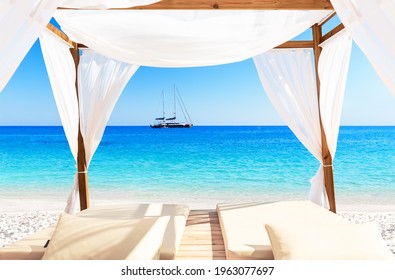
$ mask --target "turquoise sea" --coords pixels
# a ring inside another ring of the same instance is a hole
[[[233,201],[307,199],[310,186],[309,180],[317,170],[319,163],[302,145],[289,129],[283,126],[245,126],[201,127],[197,126],[190,129],[152,129],[148,127],[107,127],[101,143],[89,167],[89,189],[93,203],[108,202],[182,202],[197,206],[214,207],[216,202]],[[0,127],[0,201],[0,211],[12,204],[15,208],[29,205],[34,201],[41,204],[64,202],[72,186],[75,170],[75,164],[67,143],[62,127]],[[341,127],[334,163],[334,173],[337,203],[341,206],[363,206],[370,205],[391,208],[395,203],[395,127]]]

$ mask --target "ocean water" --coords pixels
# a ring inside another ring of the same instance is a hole
[[[307,199],[311,180],[320,164],[303,146],[288,128],[283,126],[203,127],[196,126],[190,129],[152,129],[148,127],[107,127],[101,143],[89,167],[89,184],[90,196],[93,203],[166,202],[180,202],[189,204],[193,207],[214,207],[217,202],[232,202],[258,200],[272,201],[288,199]],[[67,143],[62,127],[0,127],[0,211],[12,205],[14,210],[35,204],[36,208],[57,205],[62,208],[73,183],[75,164]],[[363,207],[370,205],[384,209],[395,208],[395,127],[341,127],[334,162],[334,173],[337,204],[341,207]]]

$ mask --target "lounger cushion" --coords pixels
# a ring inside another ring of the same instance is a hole
[[[218,204],[217,209],[225,246],[226,254],[227,259],[238,260],[257,260],[266,259],[270,260],[274,259],[269,238],[264,228],[265,224],[281,222],[290,222],[312,224],[343,224],[348,223],[348,221],[329,211],[309,201],[283,201],[279,202],[256,202],[233,204]]]
[[[282,223],[266,224],[265,227],[269,236],[274,256],[276,260],[365,260],[388,259],[394,259],[392,254],[382,238],[376,226],[370,223],[364,224],[343,224],[339,225],[327,224],[310,224],[296,223],[290,223]]]
[[[135,219],[150,218],[167,217],[170,219],[165,232],[160,253],[160,259],[165,260],[174,260],[180,245],[189,213],[189,208],[187,205],[179,204],[168,204],[153,203],[149,204],[139,204],[111,205],[93,206],[75,215],[86,217],[96,217],[115,220],[124,220]]]
[[[131,204],[111,205],[93,206],[74,215],[89,218],[97,218],[111,220],[130,220],[165,217],[170,218],[163,238],[163,242],[160,251],[160,259],[169,260],[175,259],[175,257],[179,248],[185,227],[186,221],[189,214],[189,206],[181,204],[167,204],[154,203],[150,204]],[[0,259],[13,260],[18,260],[31,259],[38,260],[42,258],[46,249],[44,246],[49,239],[51,239],[55,226],[28,236],[6,247],[0,249]]]
[[[80,260],[91,259],[100,260],[104,259],[109,260],[135,259],[139,260],[154,259],[159,259],[159,255],[165,230],[169,221],[168,217],[121,220],[114,220],[99,218],[93,218],[66,214],[62,214],[47,249],[44,254],[43,259],[72,260]]]
[[[12,244],[2,248],[0,248],[0,260],[41,260],[43,256],[46,249],[45,246],[48,241],[51,237],[54,231],[55,226],[51,226],[51,227],[41,230],[18,241]]]

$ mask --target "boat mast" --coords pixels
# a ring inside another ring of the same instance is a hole
[[[176,88],[174,83],[173,91],[174,105],[174,120],[176,120]]]
[[[184,116],[184,117],[188,123],[192,124],[192,121],[187,110],[182,98],[177,88],[175,88],[177,92],[178,103],[179,103],[181,110]]]
[[[162,104],[163,116],[163,120],[165,123],[165,94],[163,88],[162,91]]]

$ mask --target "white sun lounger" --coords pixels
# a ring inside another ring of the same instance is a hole
[[[41,230],[18,241],[14,243],[0,249],[0,260],[40,260],[43,256],[46,249],[45,247],[48,241],[51,237],[56,226],[51,226],[51,227]]]
[[[236,260],[258,260],[266,259],[270,260],[274,258],[269,237],[265,229],[265,224],[282,222],[305,223],[317,224],[322,223],[345,224],[347,221],[333,213],[308,201],[282,201],[284,202],[264,203],[260,202],[236,204],[217,204],[217,211],[223,235],[227,259]]]
[[[157,232],[157,237],[161,242],[158,258],[163,259],[174,259],[179,247],[185,227],[186,221],[189,214],[189,209],[187,205],[171,204],[133,204],[131,205],[120,205],[96,206],[83,211],[75,215],[75,217],[91,219],[109,220],[109,224],[115,221],[136,221],[136,225],[143,226],[153,225],[153,223],[146,222],[138,223],[141,219],[152,220],[155,224],[158,219],[167,218],[166,223],[160,222],[161,225],[156,225],[155,232]],[[47,250],[43,247],[51,237],[56,227],[51,227],[25,238],[6,247],[0,249],[0,259],[41,259]],[[144,232],[146,236],[148,231]],[[163,231],[161,227],[164,226]]]

